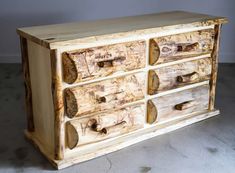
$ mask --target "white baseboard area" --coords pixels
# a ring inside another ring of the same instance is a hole
[[[219,63],[235,63],[235,52],[222,52],[220,53],[219,54]]]
[[[0,63],[21,63],[21,55],[0,55]]]

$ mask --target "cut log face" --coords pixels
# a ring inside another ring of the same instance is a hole
[[[121,106],[125,106],[125,104],[143,99],[144,98],[145,82],[145,73],[137,73],[135,74],[129,75],[103,81],[79,86],[72,88],[66,89],[65,94],[66,106],[66,110],[68,117],[80,116],[81,115],[100,111],[110,109],[117,108]]]
[[[62,54],[63,63],[63,67],[64,81],[70,84],[73,83],[85,81],[93,79],[100,77],[103,77],[111,75],[117,72],[124,72],[145,67],[146,51],[146,41],[133,41],[135,42],[130,42],[111,45],[92,48],[66,52]]]
[[[211,71],[211,58],[205,58],[201,59],[178,64],[170,66],[158,68],[158,69],[149,71],[148,82],[148,93],[151,95],[156,94],[163,91],[180,87],[194,83],[205,81],[210,79]]]
[[[98,142],[110,138],[130,132],[138,129],[143,128],[145,121],[144,112],[145,108],[143,103],[135,105],[126,107],[121,109],[103,112],[89,117],[83,118],[77,120],[73,120],[67,123],[66,129],[67,133],[67,143],[69,148],[72,149],[79,146],[86,144]]]
[[[150,100],[148,100],[147,105],[147,116],[148,114],[147,119],[147,123],[152,124],[155,122],[156,122],[157,118],[157,109],[153,102]]]
[[[153,111],[148,111],[147,115],[149,120],[150,119],[154,119],[151,117],[157,117],[157,119],[155,122],[160,122],[178,117],[195,112],[202,111],[208,109],[209,101],[209,84],[201,86],[195,88],[184,90],[176,93],[170,94],[152,99],[150,104],[148,104],[148,110],[155,110]],[[154,121],[147,122],[149,123],[154,123],[152,122]],[[155,111],[157,115],[154,115]]]
[[[150,56],[149,63],[150,65],[154,65],[173,61],[191,57],[194,56],[198,56],[198,55],[211,53],[213,49],[214,39],[214,30],[212,29],[206,29],[208,30],[203,30],[192,32],[185,33],[162,37],[156,38],[150,40],[150,50],[149,54]]]

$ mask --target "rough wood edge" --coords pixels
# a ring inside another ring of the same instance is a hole
[[[27,123],[27,127],[28,131],[32,132],[35,130],[34,127],[33,109],[32,100],[32,95],[31,84],[29,68],[28,51],[27,41],[25,38],[21,37],[20,38],[21,51],[22,63],[22,69],[24,78],[25,94],[25,103],[26,109]]]
[[[220,40],[221,25],[222,27],[221,23],[220,25],[215,25],[214,29],[215,31],[215,35],[214,40],[215,38],[212,54],[212,70],[210,84],[210,93],[209,106],[209,110],[213,110],[214,109],[215,99],[216,82],[217,80],[218,64],[218,55]]]
[[[72,157],[66,158],[63,160],[57,160],[53,159],[53,156],[48,155],[47,152],[40,143],[35,136],[31,132],[25,131],[25,135],[29,140],[33,142],[33,143],[46,158],[51,162],[54,167],[58,169],[62,169],[72,165],[98,157],[106,154],[112,152],[117,151],[121,149],[137,143],[146,140],[175,130],[186,126],[203,120],[217,115],[220,113],[219,110],[215,110],[211,111],[208,111],[200,113],[195,115],[195,113],[179,119],[164,123],[158,125],[158,124],[151,125],[149,128],[146,128],[141,131],[138,131],[139,134],[138,137],[132,137],[131,139],[131,135],[128,135],[123,138],[127,138],[129,137],[130,139],[123,140],[124,142],[116,144],[112,146],[102,148],[102,150],[99,150],[95,157],[91,155],[91,157],[89,154],[83,155],[79,157]]]
[[[65,146],[64,137],[64,127],[63,129],[64,123],[64,105],[62,87],[62,75],[61,68],[59,68],[61,64],[58,61],[57,53],[56,50],[51,50],[50,53],[51,64],[52,80],[52,84],[51,86],[54,108],[55,115],[54,120],[54,137],[55,143],[54,141],[55,146],[54,151],[54,158],[58,160],[63,159],[64,157],[64,150]]]
[[[220,19],[212,19],[210,20],[206,20],[203,22],[196,22],[183,24],[171,25],[167,26],[157,27],[152,28],[135,30],[136,31],[119,32],[111,34],[98,35],[75,39],[73,40],[67,40],[63,41],[53,42],[52,43],[44,40],[40,41],[48,45],[49,48],[52,49],[59,49],[59,48],[68,46],[69,47],[71,45],[80,45],[78,44],[82,42],[84,43],[91,42],[90,39],[94,41],[97,40],[98,42],[101,37],[101,41],[104,36],[105,40],[106,40],[107,37],[113,37],[113,39],[119,39],[125,37],[129,36],[127,35],[141,36],[141,34],[146,33],[150,33],[150,34],[162,32],[169,29],[171,30],[175,30],[171,28],[179,26],[182,28],[187,28],[191,25],[189,24],[193,25],[194,28],[198,28],[207,26],[211,26],[223,23],[227,23],[227,21]],[[140,37],[139,40],[144,39]],[[201,29],[196,29],[199,30]]]
[[[44,47],[51,49],[57,49],[65,46],[69,46],[71,41],[73,45],[76,42],[83,42],[83,39],[92,38],[99,36],[102,36],[100,35],[89,36],[87,37],[81,38],[69,40],[70,39],[60,40],[56,41],[58,42],[51,42],[45,39],[41,39],[22,30],[24,28],[19,28],[16,30],[17,34],[30,40]],[[180,25],[182,28],[184,24],[186,28],[190,24],[192,24],[196,26],[196,27],[214,25],[226,23],[228,22],[228,19],[225,17],[216,17],[218,18],[210,19],[206,19],[203,21],[194,22],[188,23],[183,23],[179,24],[171,25],[164,26],[164,29],[166,29],[169,27],[176,27]],[[132,31],[126,31],[122,32],[116,32],[112,34],[102,35],[103,36],[112,36],[116,37],[116,35],[127,35],[132,33],[134,32]],[[135,32],[144,32],[149,30],[147,29],[139,29],[137,30],[133,31]],[[156,27],[149,29],[158,29],[162,27],[160,27]]]

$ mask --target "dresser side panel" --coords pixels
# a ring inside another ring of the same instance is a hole
[[[28,46],[29,68],[31,81],[32,93],[32,98],[33,110],[35,130],[34,135],[49,154],[54,154],[54,110],[52,97],[51,86],[51,72],[50,57],[50,53],[49,49],[47,49],[35,43],[28,40],[27,42]]]

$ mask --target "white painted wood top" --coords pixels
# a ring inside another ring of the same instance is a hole
[[[172,12],[167,12],[127,17],[126,17],[93,21],[70,23],[58,24],[41,26],[27,27],[17,29],[17,33],[21,36],[26,38],[43,46],[51,49],[55,49],[63,45],[68,45],[70,40],[76,40],[78,39],[92,37],[117,33],[126,33],[139,31],[152,28],[160,28],[164,27],[163,29],[168,26],[183,27],[184,25],[194,23],[194,26],[198,26],[211,25],[221,23],[226,23],[227,19],[224,17],[220,17],[188,12],[182,11],[174,11]]]

